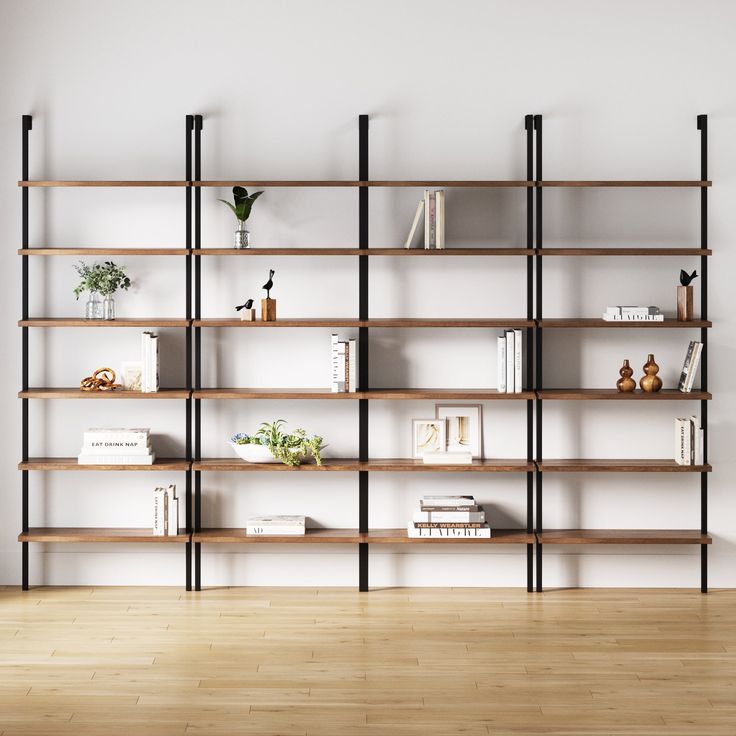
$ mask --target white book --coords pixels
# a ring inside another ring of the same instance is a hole
[[[523,348],[522,341],[522,329],[514,329],[514,393],[521,393],[523,384],[522,376],[523,370],[523,359],[522,352]]]
[[[703,346],[702,342],[697,342],[694,348],[692,358],[689,367],[688,374],[684,390],[686,392],[691,392],[693,387],[702,352]]]
[[[445,249],[445,194],[444,190],[439,190],[435,192],[436,227],[435,228],[435,247],[438,249]]]
[[[662,322],[664,321],[664,314],[637,315],[635,314],[613,315],[604,312],[601,317],[605,321],[615,321],[630,322],[639,321]]]
[[[449,505],[464,506],[475,504],[474,496],[470,495],[455,495],[442,494],[438,495],[423,495],[420,502],[423,505],[430,505],[447,506]]]
[[[424,464],[437,465],[467,465],[472,464],[472,453],[468,452],[447,451],[445,452],[423,452],[422,457]]]
[[[413,523],[407,524],[407,533],[410,538],[429,538],[444,539],[487,538],[491,538],[491,529],[487,525],[479,528],[427,528],[415,527]]]
[[[690,465],[691,445],[691,423],[689,419],[683,418],[677,418],[675,421],[675,460],[678,465]]]
[[[415,236],[422,213],[425,204],[423,198],[419,203],[417,207],[410,231],[405,243],[405,248],[410,249]]]
[[[246,522],[246,534],[257,536],[289,536],[304,535],[306,532],[306,517],[295,515],[275,515],[273,516],[259,516],[249,517]]]
[[[169,536],[169,497],[164,488],[163,501],[163,522],[164,536]]]
[[[413,512],[412,523],[433,522],[459,522],[457,523],[485,522],[485,511],[424,511],[418,510]]]
[[[152,465],[155,460],[155,452],[148,455],[101,455],[80,453],[78,456],[78,464],[83,465]]]
[[[165,488],[157,487],[153,492],[153,536],[164,536],[164,506]]]
[[[351,339],[348,341],[349,359],[349,376],[350,380],[348,390],[351,392],[357,392],[357,381],[358,377],[357,358],[357,339]]]
[[[341,341],[337,345],[337,364],[336,368],[337,382],[337,392],[343,392],[346,390],[345,381],[345,353],[346,343]]]
[[[151,453],[151,443],[141,444],[122,442],[94,442],[83,444],[82,451],[83,454],[107,454],[136,455],[146,455]]]
[[[430,193],[429,205],[430,203],[430,248],[436,248],[436,194],[434,191]]]
[[[430,190],[424,190],[424,248],[429,250],[432,246],[431,233],[431,216],[430,205],[431,195]]]
[[[339,376],[338,369],[338,364],[337,349],[339,340],[338,335],[333,333],[331,336],[331,392],[339,392],[338,380]]]
[[[678,385],[678,390],[685,393],[693,355],[695,349],[696,341],[690,341],[686,353]]]
[[[305,527],[306,523],[306,517],[302,515],[257,515],[248,517],[247,516],[246,523],[249,526],[279,527],[288,526],[296,526]]]
[[[149,340],[150,332],[143,332],[141,336],[141,358],[142,366],[141,389],[143,393],[148,393],[150,390],[149,361],[148,357],[149,345]]]
[[[150,369],[151,375],[151,381],[150,392],[158,392],[160,387],[159,372],[160,367],[159,354],[159,340],[158,335],[152,334],[150,337],[150,353],[151,365]]]
[[[505,330],[506,346],[506,393],[515,393],[515,369],[514,365],[515,347],[515,336],[513,330]]]
[[[694,455],[694,464],[699,466],[703,465],[705,461],[704,456],[704,429],[696,425],[694,429],[696,449]]]
[[[505,335],[497,336],[497,390],[502,393],[507,392],[506,379],[506,339]]]
[[[176,495],[176,485],[170,484],[165,491],[167,510],[167,536],[177,536],[179,527],[179,506],[178,499]]]
[[[150,432],[150,428],[89,428],[83,434],[85,441],[87,438],[94,439],[121,439],[140,440],[147,441]]]
[[[246,534],[250,536],[301,536],[306,534],[305,528],[301,527],[286,526],[284,527],[272,527],[246,526]]]

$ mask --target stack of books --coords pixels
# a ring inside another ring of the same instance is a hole
[[[522,393],[523,376],[522,372],[523,360],[523,339],[522,330],[516,329],[514,330],[505,330],[503,335],[498,336],[498,352],[497,356],[498,364],[498,391],[502,393]]]
[[[445,190],[430,191],[425,189],[423,198],[418,204],[409,234],[405,243],[405,248],[411,248],[423,211],[424,213],[424,249],[445,249]]]
[[[604,321],[664,321],[664,316],[660,311],[659,307],[653,306],[608,306],[602,317]]]
[[[155,333],[145,331],[142,335],[142,340],[141,347],[142,351],[141,364],[141,391],[147,393],[158,392],[159,388],[159,360],[158,337]]]
[[[675,462],[680,465],[704,465],[704,433],[697,416],[675,419]]]
[[[357,343],[355,339],[350,339],[346,341],[340,341],[338,334],[331,334],[331,392],[357,392]]]
[[[686,354],[678,386],[679,391],[684,392],[691,392],[694,382],[702,351],[703,347],[702,342],[696,341],[690,341]]]
[[[83,435],[83,444],[81,452],[78,456],[78,464],[83,465],[152,465],[156,457],[151,446],[149,429],[105,428],[96,428],[85,431]]]
[[[177,536],[179,528],[179,516],[178,499],[176,495],[176,486],[172,484],[166,488],[162,487],[157,487],[153,493],[153,536]]]
[[[472,496],[466,495],[426,495],[421,498],[419,510],[414,512],[412,521],[408,525],[407,529],[409,538],[436,538],[440,539],[467,538],[491,538],[491,530],[485,519],[485,513]]]
[[[297,515],[275,515],[273,516],[253,516],[248,518],[246,524],[246,534],[256,536],[298,536],[305,535],[306,531],[306,517]]]

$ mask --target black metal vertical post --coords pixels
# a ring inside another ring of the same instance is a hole
[[[533,179],[533,115],[525,115],[526,144],[526,180],[531,183]],[[533,306],[534,288],[534,258],[531,254],[526,256],[527,320],[533,320],[534,316]],[[526,328],[526,371],[526,390],[533,390],[533,346],[534,328]],[[526,191],[526,211],[527,219],[526,228],[527,232],[526,245],[527,249],[533,249],[534,238],[533,229],[533,187],[529,186]],[[528,463],[532,463],[534,458],[533,451],[533,437],[534,401],[530,399],[526,401],[527,417],[527,446],[526,455]],[[532,534],[534,530],[533,510],[534,472],[529,470],[526,475],[527,487],[527,533]],[[533,544],[527,544],[527,592],[533,592]]]
[[[192,147],[193,115],[187,115],[185,119],[185,179],[187,183],[185,194],[185,239],[187,252],[186,257],[186,320],[192,320],[192,257],[191,253],[192,241],[192,188],[190,183],[192,179]],[[186,328],[186,387],[188,394],[186,401],[186,458],[189,464],[186,474],[186,491],[185,498],[186,534],[192,534],[192,473],[191,469],[192,453],[192,331],[191,322]],[[186,591],[192,591],[192,544],[190,540],[186,545]]]
[[[28,135],[32,127],[32,115],[22,115],[22,180],[27,181],[29,177]],[[25,392],[29,387],[29,342],[28,327],[23,326],[22,331],[22,388]],[[29,297],[28,292],[29,270],[28,255],[22,255],[22,318],[26,321],[29,317]],[[29,475],[27,470],[22,470],[22,532],[29,532]],[[22,248],[29,248],[29,195],[28,188],[24,186],[21,190],[22,194]],[[28,399],[24,398],[22,402],[22,460],[27,462],[29,455],[29,412]],[[24,591],[29,589],[29,551],[28,542],[22,542],[22,587]]]
[[[361,325],[359,329],[358,344],[358,390],[364,392],[369,390],[369,336],[367,327]],[[359,254],[359,320],[369,319],[369,257],[367,252]],[[359,186],[359,250],[367,251],[369,244],[369,191],[367,186]],[[359,398],[359,461],[366,462],[369,456],[369,402],[367,398]],[[361,183],[367,182],[369,177],[368,156],[368,115],[359,115],[359,165],[358,178]],[[369,532],[369,473],[365,470],[359,470],[359,533]],[[362,541],[359,545],[359,591],[366,592],[369,588],[369,545]]]
[[[697,127],[700,131],[701,141],[701,158],[700,177],[701,181],[707,181],[708,177],[707,162],[707,145],[708,123],[707,115],[697,115]],[[701,319],[708,320],[708,306],[707,302],[708,288],[708,256],[703,254],[701,258]],[[708,526],[708,473],[700,472],[701,500],[701,534],[707,534]],[[700,188],[701,220],[701,249],[708,249],[708,228],[707,215],[708,189],[705,185]],[[701,390],[708,391],[708,328],[702,327],[700,339],[703,345],[701,356]],[[708,463],[708,404],[707,400],[701,400],[701,422],[703,429],[703,462]],[[708,593],[708,548],[707,544],[701,544],[701,593]]]
[[[194,181],[201,182],[201,133],[203,126],[203,119],[201,115],[194,115]],[[194,320],[201,320],[201,255],[194,255]],[[198,392],[201,388],[201,327],[193,327],[194,339],[194,390]],[[194,462],[201,461],[201,400],[196,397],[193,401],[194,407]],[[201,187],[194,187],[194,249],[201,249]],[[194,479],[194,533],[201,531],[201,471],[193,471]],[[201,543],[194,542],[194,572],[195,576],[194,587],[196,591],[201,591]]]
[[[542,363],[543,332],[541,326],[543,310],[543,258],[542,253],[543,243],[542,194],[543,190],[541,183],[543,179],[542,158],[542,115],[534,115],[534,125],[536,140],[535,192],[536,202],[536,318],[538,322],[535,332],[536,338],[535,361],[535,391],[540,392],[543,386]],[[540,536],[543,530],[543,476],[538,467],[535,474],[536,488],[536,516],[535,533]],[[536,460],[538,464],[542,462],[543,452],[543,402],[537,392],[536,405]],[[536,560],[536,591],[541,592],[543,588],[542,545],[538,537],[535,544]]]

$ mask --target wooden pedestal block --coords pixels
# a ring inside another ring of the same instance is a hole
[[[262,314],[262,321],[276,321],[276,300],[267,298],[261,300]]]
[[[693,286],[677,286],[677,321],[693,321]]]
[[[250,309],[245,309],[244,307],[240,314],[241,321],[247,321],[252,322],[256,320],[256,310],[252,308]]]

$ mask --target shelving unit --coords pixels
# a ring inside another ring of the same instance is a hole
[[[22,475],[22,589],[28,589],[28,543],[184,543],[186,589],[202,589],[201,557],[203,544],[345,544],[358,546],[358,588],[365,592],[369,586],[369,550],[371,544],[443,544],[431,539],[409,539],[405,529],[369,529],[369,473],[513,473],[526,475],[526,529],[496,530],[490,539],[452,539],[451,544],[526,546],[527,590],[542,590],[542,553],[544,544],[699,545],[701,549],[701,591],[707,592],[707,546],[712,541],[707,531],[707,477],[712,468],[707,461],[707,402],[713,398],[707,389],[707,330],[713,325],[707,318],[708,259],[707,210],[707,116],[697,116],[701,139],[701,176],[700,180],[546,181],[542,175],[542,116],[525,116],[526,178],[522,180],[369,180],[368,116],[359,117],[358,178],[354,180],[267,180],[241,181],[201,180],[203,117],[188,115],[186,121],[184,181],[29,181],[28,150],[31,116],[22,116],[22,247],[18,250],[22,263],[22,388],[18,395],[22,402],[23,451],[19,469]],[[543,316],[543,257],[683,257],[700,257],[701,315],[693,322],[622,323],[586,318],[550,318]],[[186,335],[186,385],[152,394],[124,391],[93,393],[71,388],[29,386],[29,328],[180,327]],[[174,318],[123,318],[108,323],[57,317],[29,316],[29,257],[140,256],[184,257],[186,267],[185,316]],[[29,401],[61,399],[128,400],[179,400],[185,403],[185,457],[158,460],[151,466],[79,466],[74,458],[29,457]],[[701,361],[701,388],[686,394],[669,388],[657,393],[619,393],[616,389],[544,388],[543,330],[578,329],[641,329],[697,329],[704,346]],[[358,315],[354,318],[301,318],[266,323],[202,316],[203,257],[357,257]],[[259,400],[358,401],[358,458],[327,458],[322,465],[249,464],[234,458],[202,458],[202,401]],[[527,316],[509,319],[492,317],[444,318],[370,318],[369,313],[369,259],[382,256],[404,258],[525,257]],[[369,189],[378,187],[499,188],[515,188],[526,192],[526,243],[524,248],[468,247],[439,250],[369,247]],[[681,466],[668,459],[630,459],[544,458],[543,453],[543,401],[699,401],[705,437],[705,463],[701,466]],[[207,187],[234,187],[355,188],[358,194],[357,247],[234,249],[202,246],[201,190]],[[699,247],[606,247],[544,248],[543,241],[543,190],[547,187],[634,187],[693,188],[700,192],[701,234]],[[202,387],[202,340],[210,328],[357,328],[359,353],[358,392],[333,394],[328,388]],[[185,193],[185,247],[95,247],[29,247],[29,189],[35,187],[181,187]],[[523,401],[526,408],[526,446],[523,458],[475,460],[471,465],[427,465],[409,458],[371,458],[369,447],[370,401]],[[521,393],[500,393],[494,388],[449,388],[372,387],[368,367],[370,329],[472,329],[517,328],[525,331],[526,385]],[[339,472],[357,474],[359,495],[355,529],[310,529],[304,537],[247,537],[242,529],[202,528],[202,474],[210,472],[285,473]],[[148,529],[66,528],[29,528],[29,472],[73,472],[183,472],[186,479],[186,524],[175,537],[153,537]],[[543,523],[543,475],[549,473],[699,473],[701,516],[699,530],[544,529]]]
[[[548,181],[543,179],[542,158],[542,115],[535,117],[536,144],[535,175],[536,184],[536,332],[536,410],[537,422],[536,445],[536,591],[543,590],[543,561],[542,552],[544,544],[565,545],[613,544],[618,545],[691,544],[701,546],[701,592],[707,592],[707,546],[712,540],[707,531],[707,494],[708,474],[712,469],[707,460],[708,435],[707,408],[711,395],[707,390],[707,333],[712,324],[707,318],[708,258],[712,252],[708,247],[707,228],[707,193],[711,183],[707,177],[707,115],[698,115],[697,127],[700,132],[701,176],[699,180],[679,181]],[[666,320],[662,322],[613,322],[586,318],[564,319],[543,317],[543,257],[548,256],[604,256],[608,257],[655,256],[700,256],[701,290],[700,318],[689,322]],[[657,329],[698,329],[703,347],[701,362],[701,388],[687,394],[668,388],[653,395],[642,392],[621,393],[614,389],[544,389],[543,384],[543,330],[572,328]],[[543,190],[547,187],[690,187],[699,190],[701,210],[700,248],[543,248]],[[580,459],[548,459],[543,456],[543,404],[544,400],[587,401],[613,400],[620,401],[699,401],[704,432],[704,464],[700,466],[679,466],[672,460]],[[638,473],[670,473],[675,472],[698,473],[700,477],[701,499],[700,530],[645,530],[597,529],[547,530],[543,524],[543,475],[549,473],[590,473],[613,472]]]

